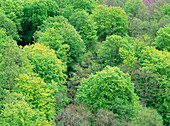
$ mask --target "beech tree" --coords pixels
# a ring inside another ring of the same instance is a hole
[[[33,74],[31,75],[24,74],[20,74],[18,78],[16,78],[16,84],[13,90],[14,92],[23,94],[29,100],[27,100],[30,105],[31,105],[33,109],[37,109],[41,112],[43,112],[46,116],[46,118],[50,121],[53,117],[55,114],[55,100],[52,94],[54,91],[47,88],[46,87],[47,84],[44,82],[42,78],[38,77],[35,77],[37,76]]]
[[[112,36],[107,37],[106,41],[103,41],[103,42],[99,48],[97,54],[99,64],[100,63],[105,67],[106,65],[115,66],[123,62],[123,60],[127,60],[124,62],[130,62],[134,60],[133,56],[134,56],[133,46],[132,45],[133,42],[130,37],[129,39],[128,37],[123,38],[120,36],[116,35],[112,35]]]
[[[166,51],[160,51],[156,49],[153,47],[148,47],[144,49],[146,50],[142,50],[142,54],[139,60],[141,62],[141,66],[142,66],[146,69],[153,72],[154,73],[160,75],[160,78],[158,83],[160,91],[158,89],[158,96],[155,97],[155,102],[152,103],[152,107],[153,105],[160,113],[163,118],[164,124],[169,124],[169,120],[168,122],[170,116],[169,115],[170,111],[169,98],[169,93],[168,93],[170,89],[169,84],[169,77],[168,79],[170,72],[169,66],[170,60],[170,54],[169,52],[165,50]]]

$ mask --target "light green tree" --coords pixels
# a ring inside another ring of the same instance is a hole
[[[63,63],[67,63],[68,61],[69,54],[68,51],[70,50],[70,46],[69,45],[64,43],[64,39],[62,35],[60,34],[59,30],[52,27],[53,28],[46,28],[45,31],[36,31],[34,35],[34,42],[42,43],[47,46],[50,46],[50,48],[55,50],[55,55],[56,53],[57,58],[61,59]]]
[[[36,43],[29,46],[25,46],[24,49],[26,51],[28,58],[31,62],[31,64],[35,66],[33,69],[34,72],[38,74],[41,78],[43,78],[45,82],[50,83],[51,83],[52,79],[54,81],[62,84],[65,83],[66,76],[67,75],[63,73],[66,71],[66,64],[64,64],[56,57],[55,52],[54,50],[50,49],[50,47],[44,45],[39,43]]]
[[[97,28],[97,34],[99,38],[99,39],[104,40],[106,39],[106,36],[112,35],[114,34],[121,35],[121,36],[126,34],[127,32],[127,18],[126,14],[123,9],[122,9],[119,7],[108,7],[105,5],[100,5],[98,6],[93,10],[92,15],[91,15],[95,22],[96,22]]]
[[[96,75],[91,74],[88,79],[84,79],[81,81],[81,85],[78,87],[77,98],[79,100],[83,103],[88,106],[94,111],[103,108],[101,109],[106,109],[110,110],[115,114],[117,114],[122,117],[126,113],[126,118],[131,118],[137,110],[139,106],[138,105],[137,97],[135,93],[134,92],[134,85],[131,81],[130,75],[126,74],[125,74],[116,67],[112,67],[108,66],[103,70],[101,71],[96,73]]]
[[[3,109],[0,114],[0,125],[4,125],[15,126],[22,125],[26,126],[35,125],[42,125],[51,126],[52,124],[46,120],[45,115],[44,113],[39,111],[36,109],[32,109],[30,105],[26,102],[25,97],[24,98],[21,94],[13,93],[8,93],[3,102]]]
[[[55,100],[52,94],[54,91],[55,90],[51,90],[46,87],[47,85],[43,80],[43,79],[39,77],[35,77],[37,76],[33,74],[29,75],[25,74],[20,74],[18,78],[16,78],[16,82],[15,86],[13,90],[14,92],[24,94],[22,95],[26,96],[26,99],[31,106],[35,109],[39,109],[39,111],[44,113],[45,114],[47,119],[50,120],[54,117],[55,113]]]
[[[157,31],[157,36],[156,36],[154,44],[156,48],[160,50],[167,49],[169,52],[170,50],[170,24],[164,27],[165,28],[160,28],[158,32]]]
[[[61,36],[63,36],[64,42],[63,44],[68,44],[70,46],[70,50],[68,52],[69,56],[68,61],[70,67],[71,63],[76,62],[81,62],[82,59],[85,52],[86,48],[84,41],[82,40],[80,35],[79,34],[74,28],[73,26],[69,24],[68,20],[62,16],[58,16],[56,17],[51,17],[44,21],[44,23],[39,27],[39,31],[45,32],[43,31],[48,28],[52,28],[57,29]],[[51,48],[53,48],[52,46]]]

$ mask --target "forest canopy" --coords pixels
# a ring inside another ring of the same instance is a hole
[[[170,126],[170,18],[170,2],[167,0],[30,0],[0,0],[0,125],[5,126],[16,126],[20,125],[29,126],[55,126],[53,125],[62,126]]]

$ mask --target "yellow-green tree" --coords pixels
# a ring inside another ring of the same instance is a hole
[[[62,84],[65,83],[66,76],[67,75],[63,73],[66,71],[66,64],[64,64],[57,58],[54,50],[50,49],[50,47],[43,45],[45,44],[36,43],[29,46],[25,46],[24,49],[26,51],[28,58],[31,62],[31,64],[35,66],[33,69],[34,72],[38,74],[41,78],[43,78],[45,82],[50,83],[51,83],[52,79],[54,81]]]
[[[16,84],[13,90],[14,92],[21,93],[26,97],[26,99],[34,109],[39,109],[39,111],[44,113],[45,114],[47,119],[50,120],[54,117],[55,113],[55,100],[52,94],[54,91],[47,88],[47,84],[44,82],[42,78],[38,77],[35,75],[20,74],[18,78],[16,78]]]
[[[3,102],[3,108],[0,114],[0,125],[7,125],[11,126],[22,125],[26,126],[35,125],[42,125],[51,126],[52,124],[46,120],[45,115],[42,111],[41,113],[38,109],[32,109],[31,106],[26,101],[24,96],[20,94],[14,93],[7,93],[7,95],[2,102]]]

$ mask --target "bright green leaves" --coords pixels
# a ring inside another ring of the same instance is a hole
[[[55,110],[54,106],[55,106],[54,102],[55,102],[53,95],[52,97],[53,90],[51,90],[46,87],[46,83],[39,77],[34,76],[36,75],[19,74],[21,75],[16,79],[17,82],[13,91],[18,93],[22,93],[27,99],[29,104],[30,103],[32,106],[32,108],[37,109],[40,111],[45,113],[47,119],[50,120],[55,114]]]
[[[75,0],[69,1],[71,0],[65,0],[64,3],[64,4],[67,10],[67,7],[72,7],[73,10],[85,10],[89,13],[92,13],[92,10],[95,8],[96,4],[94,0]],[[68,17],[71,16],[70,14]]]
[[[4,10],[3,11],[7,16],[9,18],[16,23],[16,25],[18,29],[18,31],[22,31],[21,23],[22,21],[22,17],[24,14],[23,9],[25,4],[29,2],[26,0],[1,0],[1,5],[0,9]]]
[[[118,69],[120,68],[114,67],[113,68],[108,66],[105,69],[95,75],[91,74],[88,79],[83,79],[81,82],[81,86],[78,87],[78,89],[77,98],[85,104],[92,108],[90,109],[96,110],[101,108],[104,109],[108,109],[112,111],[113,113],[121,115],[121,110],[123,115],[124,111],[129,117],[134,114],[133,113],[134,109],[137,102],[137,97],[134,92],[134,86],[130,79],[129,75],[125,74]],[[128,107],[126,106],[125,108],[125,105],[129,105]]]
[[[56,36],[58,37],[55,39],[60,39],[62,35],[62,37],[64,42],[63,44],[66,44],[70,46],[70,50],[68,52],[69,56],[70,55],[68,59],[68,63],[77,62],[81,62],[81,60],[86,49],[85,45],[79,34],[74,28],[73,26],[69,24],[67,19],[62,16],[58,16],[56,17],[51,17],[44,21],[44,22],[39,28],[41,32],[43,32],[47,29],[49,28],[53,28],[57,31],[56,32],[60,34],[60,36]],[[53,48],[54,50],[54,47],[50,47]],[[37,34],[39,32],[38,30]],[[57,46],[57,43],[56,44]]]
[[[105,41],[106,36],[112,35],[114,34],[121,35],[125,35],[127,32],[127,18],[126,14],[123,9],[122,9],[119,7],[109,7],[101,5],[98,6],[93,10],[92,17],[96,23],[97,27],[97,34],[99,38],[99,39],[103,40],[104,39]]]
[[[44,125],[48,126],[52,125],[46,120],[45,115],[45,114],[35,109],[31,109],[31,105],[28,104],[25,99],[21,94],[11,93],[9,93],[5,98],[5,100],[3,102],[3,110],[1,111],[0,118],[0,125],[10,125],[8,126],[21,125],[27,126],[34,125]]]
[[[56,81],[54,82],[63,83],[61,84],[65,83],[66,75],[64,73],[66,70],[66,65],[61,62],[62,61],[58,59],[55,54],[55,51],[44,45],[42,44],[36,43],[33,45],[29,46],[25,46],[24,50],[26,51],[28,55],[28,59],[30,59],[32,65],[33,65],[36,67],[32,70],[36,73],[42,78],[43,78],[45,82],[50,83],[51,83],[52,80]]]
[[[157,33],[157,37],[155,39],[155,43],[154,43],[157,49],[161,50],[166,49],[169,51],[170,51],[170,25],[165,26],[164,28],[160,28],[158,32]]]

